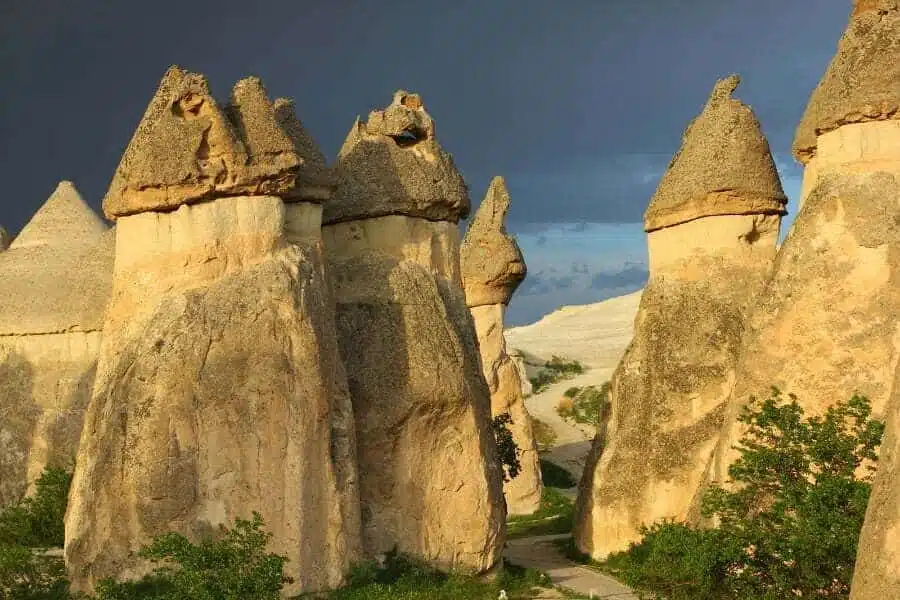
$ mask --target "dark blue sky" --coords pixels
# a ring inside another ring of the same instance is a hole
[[[396,87],[420,92],[436,122],[439,141],[453,154],[479,202],[491,175],[506,175],[513,198],[510,220],[525,228],[558,221],[637,222],[688,121],[699,111],[716,78],[738,71],[745,81],[736,94],[755,108],[775,153],[787,158],[793,132],[808,97],[832,55],[850,10],[850,0],[415,0],[352,1],[348,0],[197,1],[0,0],[0,69],[2,81],[0,178],[3,182],[0,223],[15,233],[62,179],[72,179],[89,202],[98,207],[121,154],[166,68],[173,63],[206,74],[217,96],[225,98],[233,82],[246,75],[261,76],[271,95],[295,98],[299,115],[330,158],[334,156],[356,115],[387,104]]]

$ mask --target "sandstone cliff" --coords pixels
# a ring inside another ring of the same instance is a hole
[[[520,370],[507,352],[504,334],[504,312],[515,290],[525,278],[526,268],[523,256],[514,238],[506,232],[504,222],[510,203],[510,198],[502,177],[494,177],[485,198],[468,227],[461,248],[461,272],[467,303],[473,318],[478,339],[483,372],[490,390],[492,415],[508,414],[511,419],[509,427],[520,453],[519,458],[521,469],[516,477],[505,483],[504,490],[508,513],[513,514],[530,514],[539,509],[542,489],[539,460],[530,417],[525,408]]]
[[[651,273],[637,312],[633,339],[611,379],[612,414],[605,439],[597,436],[583,475],[576,508],[575,540],[581,550],[600,560],[640,539],[639,527],[664,519],[684,520],[701,481],[706,460],[717,439],[745,321],[772,264],[785,197],[767,143],[751,109],[731,96],[740,80],[735,75],[718,82],[701,114],[691,123],[645,214]]]
[[[210,96],[204,77],[173,67],[166,73],[122,159],[103,205],[106,214],[118,220],[112,297],[106,317],[95,386],[86,416],[66,520],[65,560],[75,589],[89,591],[100,577],[137,577],[148,568],[131,554],[156,535],[175,530],[197,538],[258,511],[274,536],[270,549],[288,558],[285,572],[295,580],[288,593],[336,586],[359,551],[359,513],[353,416],[334,326],[333,300],[325,277],[320,225],[322,190],[305,196],[302,185],[305,161],[258,80],[250,78],[235,85],[229,105],[221,109]]]
[[[490,394],[481,371],[476,336],[461,285],[458,220],[470,210],[464,183],[451,158],[434,140],[434,125],[417,95],[399,91],[385,110],[371,113],[366,124],[357,120],[340,152],[336,169],[339,183],[334,200],[325,205],[323,234],[336,297],[339,341],[347,371],[357,426],[364,549],[368,556],[377,556],[394,548],[423,558],[438,566],[488,570],[499,560],[504,540],[505,513],[502,496],[502,483],[490,426]]]
[[[0,440],[4,440],[0,454],[0,507],[18,501],[40,474],[45,465],[70,468],[75,459],[84,411],[90,396],[99,348],[103,315],[110,291],[115,235],[85,203],[71,182],[63,181],[22,230],[10,247],[0,254],[0,271],[4,276],[4,292],[0,298]]]

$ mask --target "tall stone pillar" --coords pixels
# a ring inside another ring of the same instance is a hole
[[[514,238],[505,231],[504,220],[511,201],[502,177],[494,177],[484,200],[468,228],[461,247],[461,269],[467,303],[473,318],[478,339],[483,371],[491,393],[492,416],[507,414],[512,418],[509,427],[519,452],[520,472],[503,486],[508,512],[514,515],[531,514],[539,508],[542,486],[539,460],[530,417],[525,408],[519,369],[507,353],[504,335],[504,312],[513,294],[526,275],[524,258]]]
[[[360,556],[359,515],[353,415],[335,331],[333,301],[325,275],[320,223],[322,202],[334,185],[322,180],[314,157],[303,156],[295,119],[283,102],[273,106],[258,79],[243,79],[234,87],[230,104],[221,108],[210,95],[204,77],[172,67],[165,75],[121,161],[103,204],[106,215],[118,222],[112,296],[105,321],[95,386],[85,420],[66,520],[65,559],[75,590],[90,590],[102,577],[140,577],[150,567],[132,554],[157,535],[175,530],[197,540],[258,511],[273,536],[269,549],[287,558],[286,574],[294,579],[289,594],[338,586],[350,564]]]
[[[635,321],[634,337],[611,379],[612,414],[605,439],[598,436],[585,469],[576,506],[575,539],[579,549],[600,560],[640,539],[640,527],[663,519],[686,520],[701,483],[706,463],[719,433],[745,323],[773,263],[781,216],[785,213],[786,199],[766,140],[752,110],[731,95],[741,80],[732,76],[717,82],[703,111],[686,129],[682,143],[657,189],[645,214],[650,272]]]
[[[340,347],[347,370],[357,427],[364,550],[372,558],[396,548],[443,568],[457,567],[486,571],[499,561],[506,531],[501,476],[490,423],[490,394],[481,371],[474,326],[465,301],[460,274],[458,220],[469,212],[469,200],[463,179],[434,136],[434,125],[417,94],[398,91],[387,109],[370,113],[367,123],[355,122],[340,152],[336,169],[340,180],[333,200],[325,205],[323,230],[328,258],[328,270],[335,289]]]

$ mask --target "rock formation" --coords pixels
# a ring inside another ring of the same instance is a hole
[[[505,515],[501,476],[490,425],[490,394],[481,370],[474,326],[466,306],[460,274],[458,220],[469,212],[467,189],[449,154],[435,140],[433,123],[417,94],[398,91],[387,109],[372,112],[364,124],[357,119],[341,149],[336,169],[339,182],[334,199],[325,205],[323,220],[329,274],[334,287],[340,349],[346,366],[357,427],[364,551],[371,558],[394,549],[421,557],[440,567],[462,567],[483,571],[497,564],[503,547]]]
[[[11,240],[6,229],[0,226],[0,252],[6,250],[10,244]]]
[[[353,416],[334,326],[333,301],[325,276],[320,224],[322,202],[331,184],[303,149],[309,144],[284,123],[299,125],[285,102],[270,103],[259,80],[250,77],[235,84],[229,106],[220,107],[211,96],[205,78],[172,66],[165,76],[124,154],[104,202],[104,212],[118,223],[112,295],[105,321],[95,386],[85,419],[66,520],[66,562],[75,590],[90,590],[100,577],[139,577],[148,567],[130,553],[168,530],[197,538],[259,511],[273,537],[270,549],[288,558],[286,573],[295,580],[288,593],[337,586],[359,550],[359,514]],[[305,172],[308,157],[314,172]]]
[[[900,244],[900,208],[897,196],[897,179],[900,174],[900,126],[894,110],[880,104],[891,97],[895,106],[900,97],[893,74],[900,49],[900,18],[896,1],[867,0],[856,2],[850,24],[827,71],[811,98],[794,141],[795,156],[808,164],[804,175],[805,201],[782,246],[772,275],[758,305],[743,345],[721,438],[711,462],[708,480],[727,483],[727,469],[738,456],[733,447],[744,431],[736,418],[751,396],[766,398],[771,386],[796,395],[807,416],[821,415],[830,406],[857,393],[870,398],[875,416],[883,415],[900,352],[900,327],[895,316],[900,310],[900,289],[897,284]]]
[[[717,82],[702,113],[686,128],[680,150],[675,154],[646,212],[650,276],[637,313],[633,339],[611,379],[612,414],[605,440],[598,435],[584,472],[576,508],[575,537],[578,547],[599,560],[639,539],[639,527],[663,519],[684,520],[701,481],[707,459],[717,438],[745,321],[773,264],[780,220],[787,204],[767,142],[751,109],[731,96],[740,81],[736,75]]]
[[[4,290],[0,298],[0,444],[0,507],[18,501],[40,474],[45,465],[70,468],[75,459],[84,411],[89,399],[99,348],[103,314],[109,296],[115,236],[83,200],[71,182],[63,181],[23,229],[9,248],[0,254],[0,270],[4,277]],[[2,231],[0,248],[7,248]]]
[[[525,278],[526,268],[523,256],[514,238],[507,233],[503,223],[511,201],[503,178],[495,177],[491,182],[486,196],[469,226],[461,246],[461,274],[467,302],[473,318],[478,339],[483,371],[491,393],[491,415],[509,414],[511,421],[509,427],[516,445],[521,451],[519,458],[521,469],[516,477],[505,483],[504,492],[509,514],[530,514],[539,509],[542,489],[539,460],[530,417],[525,408],[519,369],[507,353],[504,335],[504,312],[515,290]]]
[[[768,314],[766,333],[785,326],[804,334],[781,342],[777,356],[792,352],[792,360],[807,368],[790,376],[787,389],[796,393],[807,410],[816,413],[856,392],[870,397],[875,414],[883,414],[888,427],[880,450],[878,468],[860,539],[850,599],[856,600],[900,597],[900,447],[900,369],[900,330],[896,318],[900,305],[897,289],[900,242],[900,87],[900,4],[895,0],[855,0],[850,20],[827,71],[813,93],[795,137],[794,152],[805,165],[803,222],[792,227],[791,255],[786,257],[782,288],[802,295],[814,285],[830,287],[827,297],[803,298],[790,304],[791,316],[779,320]],[[815,279],[788,288],[786,277],[802,273],[801,269],[815,269]],[[827,304],[830,310],[820,315],[803,315],[801,311],[816,309]]]

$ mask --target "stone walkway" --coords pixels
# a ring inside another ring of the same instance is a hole
[[[509,562],[523,567],[536,569],[545,572],[551,579],[554,584],[595,599],[620,600],[639,600],[633,591],[609,576],[580,565],[563,556],[554,541],[570,538],[570,534],[561,534],[508,540],[504,556]]]

